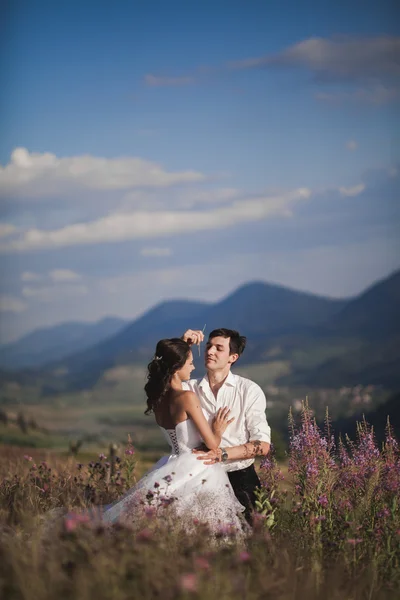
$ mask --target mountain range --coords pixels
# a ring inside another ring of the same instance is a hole
[[[60,360],[74,353],[90,347],[115,334],[128,323],[125,319],[114,317],[108,317],[94,323],[80,322],[67,322],[48,327],[37,329],[14,342],[0,346],[0,367],[6,369],[37,368],[55,360]]]
[[[36,371],[25,371],[20,374],[24,380],[41,379],[51,394],[60,391],[92,388],[107,369],[126,364],[146,364],[151,357],[158,338],[180,336],[188,327],[202,329],[206,324],[206,335],[215,327],[235,328],[248,337],[248,343],[240,364],[265,363],[273,361],[285,361],[290,365],[289,374],[278,380],[277,384],[326,387],[337,387],[361,383],[382,385],[394,390],[400,389],[400,322],[398,317],[400,302],[400,270],[378,282],[356,297],[343,300],[332,299],[294,290],[278,285],[255,281],[244,285],[220,301],[212,304],[185,300],[170,300],[156,305],[137,319],[97,343],[81,345],[80,350],[60,359],[53,354],[53,361]]]

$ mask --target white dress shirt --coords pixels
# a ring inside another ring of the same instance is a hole
[[[210,425],[219,408],[226,407],[230,408],[229,418],[235,417],[234,421],[229,424],[222,437],[220,447],[227,447],[239,446],[248,442],[257,440],[270,443],[271,437],[271,431],[266,418],[266,398],[260,386],[250,380],[230,372],[228,376],[215,397],[210,387],[207,375],[201,379],[193,379],[183,383],[183,389],[191,390],[199,397],[203,411]],[[224,464],[226,471],[236,471],[247,467],[254,463],[254,458],[242,460],[228,461]]]

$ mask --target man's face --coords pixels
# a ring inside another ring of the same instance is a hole
[[[230,338],[226,338],[218,336],[208,340],[205,351],[205,365],[207,369],[211,371],[223,369],[237,360],[238,356],[237,354],[230,354]]]

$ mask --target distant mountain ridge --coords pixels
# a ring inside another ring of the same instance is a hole
[[[152,356],[157,339],[180,336],[188,327],[202,329],[206,324],[206,336],[213,329],[220,326],[236,329],[247,336],[248,343],[240,364],[276,361],[290,365],[287,375],[275,381],[277,385],[315,387],[337,387],[361,383],[383,385],[395,391],[400,388],[400,334],[398,317],[400,302],[400,270],[352,298],[343,300],[332,299],[290,289],[283,286],[260,282],[247,283],[215,304],[185,300],[169,300],[155,306],[111,336],[61,360],[54,360],[38,372],[26,371],[20,375],[26,381],[43,381],[51,394],[61,391],[89,389],[99,381],[105,371],[119,365],[146,364]],[[9,379],[3,372],[2,378]]]
[[[334,342],[338,340],[352,340],[351,349],[345,349],[341,355],[320,363],[317,369],[299,370],[291,376],[282,378],[280,383],[308,386],[333,387],[339,378],[341,385],[355,385],[359,383],[382,385],[394,390],[400,390],[400,270],[396,272],[379,281],[355,298],[322,327],[319,333],[320,338]]]
[[[99,344],[57,363],[48,365],[47,372],[54,370],[66,372],[65,381],[68,389],[79,389],[93,386],[105,370],[120,364],[145,363],[150,359],[158,339],[179,336],[189,327],[202,329],[206,324],[206,335],[213,329],[222,326],[239,330],[248,336],[249,344],[245,354],[247,360],[253,361],[252,349],[259,338],[273,338],[295,332],[304,334],[314,325],[323,323],[346,305],[346,301],[326,298],[309,293],[292,290],[283,286],[260,282],[254,282],[242,286],[217,303],[211,304],[190,301],[174,300],[163,302],[152,308],[135,321],[124,328],[120,332]],[[56,387],[61,384],[60,376],[56,378]]]
[[[39,328],[15,341],[0,347],[0,368],[7,369],[39,368],[52,361],[62,359],[67,356],[94,345],[115,334],[125,326],[127,321],[118,317],[107,317],[93,323],[83,322],[67,322],[47,327]]]

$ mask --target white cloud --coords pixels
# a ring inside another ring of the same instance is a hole
[[[350,197],[356,196],[363,192],[365,189],[365,185],[362,183],[359,184],[351,187],[340,187],[339,190],[342,195]]]
[[[75,281],[81,279],[81,275],[69,269],[55,269],[51,271],[50,270],[49,275],[50,279],[55,282],[66,282]]]
[[[226,203],[238,197],[240,193],[236,188],[219,188],[217,189],[206,190],[198,189],[189,189],[178,192],[175,197],[176,205],[183,208],[191,208],[195,206]]]
[[[1,246],[0,251],[5,252],[56,248],[88,244],[109,243],[131,240],[192,233],[197,231],[227,228],[245,222],[252,222],[271,218],[292,216],[292,205],[310,197],[311,191],[305,188],[300,188],[280,195],[272,196],[264,196],[234,201],[230,205],[201,211],[191,211],[187,210],[150,212],[138,211],[121,213],[117,212],[90,222],[74,224],[55,230],[47,230],[31,229],[19,238]]]
[[[356,141],[354,140],[348,140],[346,144],[346,148],[350,151],[354,151],[357,149],[358,145]]]
[[[10,162],[4,167],[0,167],[0,195],[8,195],[13,194],[28,198],[50,196],[61,196],[66,193],[82,189],[97,191],[106,191],[125,190],[144,187],[161,188],[180,184],[201,182],[206,179],[202,173],[191,170],[176,172],[168,172],[159,164],[136,157],[104,158],[87,155],[63,158],[59,158],[55,155],[50,153],[30,153],[26,148],[17,148],[12,152]]]
[[[13,225],[5,223],[0,223],[0,238],[7,237],[11,235],[17,231],[17,228]]]
[[[0,312],[21,313],[27,309],[27,305],[20,299],[10,295],[0,295]]]
[[[162,247],[146,247],[141,249],[140,253],[142,256],[149,257],[167,257],[172,255],[172,251],[170,248]]]
[[[60,286],[54,285],[37,287],[27,286],[23,287],[22,293],[25,298],[29,298],[37,300],[41,302],[49,302],[47,303],[55,302],[66,297],[85,296],[88,292],[86,285],[79,285],[71,284]]]
[[[269,54],[229,62],[219,67],[199,67],[190,74],[180,77],[146,75],[145,83],[152,87],[187,85],[210,75],[219,76],[229,72],[256,69],[286,68],[291,69],[296,68],[311,72],[314,82],[321,84],[345,84],[349,89],[331,92],[319,91],[314,97],[319,101],[335,104],[346,102],[381,105],[400,100],[400,37],[387,35],[373,36],[353,36],[347,35],[328,38],[312,37],[293,44],[274,54]]]
[[[299,42],[274,55],[269,55],[233,62],[229,66],[233,70],[241,69],[264,68],[270,66],[280,66],[305,68],[311,71],[321,80],[333,80],[347,81],[375,79],[379,81],[383,78],[398,78],[400,74],[400,37],[391,36],[359,37],[342,36],[330,39],[314,37]]]
[[[134,190],[124,194],[121,200],[121,207],[124,212],[128,212],[133,209],[140,210],[161,210],[167,206],[169,210],[174,209],[189,209],[197,206],[200,207],[213,204],[225,204],[234,199],[239,199],[240,195],[240,191],[234,188],[225,188],[203,189],[196,187],[186,187],[182,189],[174,189],[170,191],[163,190],[161,195],[158,190]]]
[[[28,271],[21,273],[21,279],[23,282],[27,282],[38,281],[42,279],[42,276],[36,273]]]
[[[322,92],[315,93],[315,99],[319,101],[334,105],[338,105],[343,103],[350,102],[357,104],[376,105],[374,106],[384,105],[394,101],[400,98],[400,87],[374,84],[369,84],[364,87],[357,87],[348,91]]]
[[[194,83],[194,77],[190,76],[172,77],[160,76],[156,76],[152,74],[147,74],[144,79],[146,85],[150,87],[172,87],[188,85]]]

